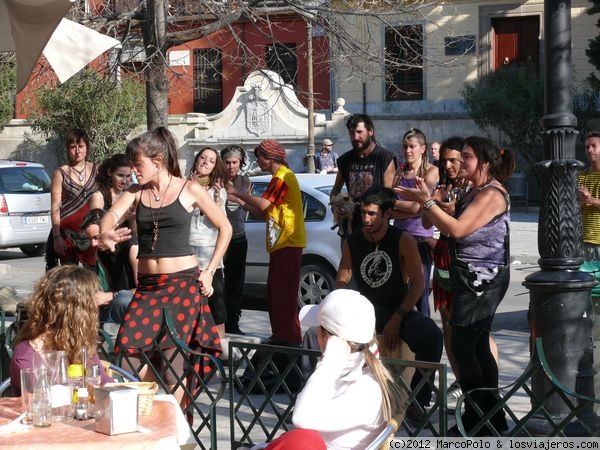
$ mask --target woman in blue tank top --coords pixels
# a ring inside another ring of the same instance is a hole
[[[471,396],[484,414],[493,408],[497,400],[498,376],[498,366],[490,350],[489,333],[494,314],[508,287],[509,281],[509,196],[502,183],[511,175],[515,165],[513,156],[508,150],[500,149],[489,139],[480,137],[468,137],[461,154],[460,176],[472,184],[472,188],[464,197],[458,206],[454,218],[438,206],[447,195],[447,190],[443,188],[437,189],[432,196],[422,180],[417,180],[417,187],[412,189],[400,187],[395,190],[405,198],[412,198],[419,202],[428,220],[450,238],[451,273],[452,291],[454,302],[450,324],[452,328],[451,346],[459,371],[459,382],[463,393],[478,388],[494,388],[485,391],[475,392]],[[465,410],[461,418],[468,435],[496,435],[508,429],[503,409],[493,415],[486,426],[474,428],[480,417],[469,402],[465,402]],[[450,432],[458,432],[457,427]]]

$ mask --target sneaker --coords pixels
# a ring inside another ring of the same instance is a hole
[[[448,399],[457,399],[462,395],[462,391],[460,385],[458,382],[459,381],[455,381],[448,387],[447,394]]]
[[[242,354],[238,347],[232,347],[232,355],[229,354],[229,338],[222,338],[221,343],[222,351],[219,357],[223,361],[227,361],[231,358],[235,362],[239,362],[242,358]]]

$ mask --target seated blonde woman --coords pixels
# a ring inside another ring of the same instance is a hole
[[[369,300],[356,291],[339,288],[327,295],[319,305],[305,305],[300,312],[300,319],[303,326],[318,326],[317,337],[323,355],[315,370],[296,399],[292,421],[296,429],[287,432],[269,444],[266,450],[293,450],[304,448],[319,450],[364,449],[382,431],[387,421],[406,409],[406,397],[394,382],[390,374],[383,364],[371,351],[370,344],[373,340],[375,329],[375,314],[373,306]]]
[[[75,362],[82,349],[86,349],[88,355],[92,355],[93,364],[100,365],[96,350],[96,344],[98,337],[98,308],[95,301],[96,292],[100,289],[98,277],[93,271],[73,265],[65,265],[49,270],[37,283],[28,306],[28,317],[18,334],[10,366],[11,386],[15,395],[20,395],[20,369],[33,368],[34,352],[64,350],[69,364]],[[102,372],[102,384],[112,381],[108,375]]]

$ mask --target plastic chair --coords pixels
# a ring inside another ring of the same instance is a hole
[[[102,366],[105,372],[112,378],[117,382],[136,382],[140,381],[136,376],[126,370],[107,361],[100,360]]]
[[[390,442],[393,438],[398,430],[400,425],[404,419],[405,413],[404,408],[401,413],[396,414],[393,418],[388,421],[384,429],[375,438],[369,445],[365,450],[388,450],[390,447]]]
[[[393,418],[388,421],[385,427],[364,450],[388,450],[390,447],[390,442],[398,430],[400,425],[404,419],[405,412],[404,407],[401,412],[397,413]],[[248,450],[260,450],[266,448],[269,442],[256,444]]]
[[[0,395],[2,395],[11,385],[11,379],[9,378],[7,378],[0,383]]]

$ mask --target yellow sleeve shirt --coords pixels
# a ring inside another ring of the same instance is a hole
[[[266,210],[266,246],[269,253],[287,247],[296,247],[305,248],[306,240],[301,193],[296,176],[287,166],[281,165],[274,175],[263,197],[271,202],[271,206]]]

